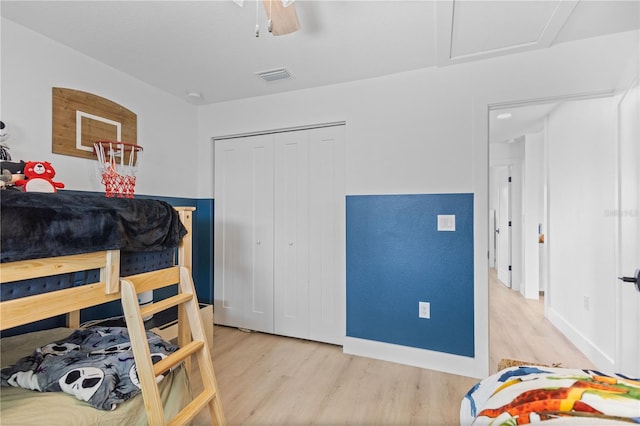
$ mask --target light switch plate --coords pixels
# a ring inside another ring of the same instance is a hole
[[[437,215],[437,230],[440,231],[455,231],[456,227],[455,226],[455,215]]]
[[[430,318],[430,302],[426,302],[420,301],[419,304],[419,318],[423,318],[428,319]]]

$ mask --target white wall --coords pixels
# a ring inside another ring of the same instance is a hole
[[[198,172],[193,161],[197,154],[197,119],[196,108],[188,103],[96,61],[91,58],[8,20],[2,18],[1,35],[2,60],[1,67],[1,118],[11,129],[12,137],[8,142],[13,160],[38,161],[50,161],[56,170],[55,180],[65,183],[67,190],[104,191],[103,186],[95,173],[95,161],[51,153],[52,103],[52,87],[63,87],[86,91],[111,100],[122,105],[137,114],[138,143],[144,147],[135,192],[141,194],[186,197],[196,197]]]
[[[613,367],[615,351],[615,334],[612,329],[615,316],[615,299],[616,273],[614,260],[615,244],[615,218],[604,213],[615,209],[615,97],[576,102],[567,102],[555,110],[548,118],[548,147],[549,219],[546,245],[550,252],[549,269],[549,291],[547,295],[547,310],[550,320],[568,336],[600,368]]]
[[[488,106],[505,102],[544,98],[614,89],[630,54],[638,49],[638,31],[556,45],[551,48],[454,66],[425,69],[369,80],[204,106],[199,109],[200,179],[211,184],[201,186],[199,196],[213,196],[213,159],[211,137],[327,122],[346,121],[346,194],[373,194],[474,192],[475,228],[475,296],[476,358],[470,361],[447,357],[442,363],[464,374],[481,375],[488,370],[487,346],[488,336],[487,290],[488,134]]]
[[[522,285],[521,292],[526,298],[538,299],[540,287],[540,260],[539,227],[543,222],[542,218],[544,213],[542,202],[543,197],[544,136],[543,132],[525,134],[523,210],[523,235],[522,248],[523,252],[522,275]]]
[[[391,193],[468,192],[473,190],[473,145],[474,99],[483,98],[489,100],[529,99],[602,90],[614,88],[620,68],[625,64],[628,53],[637,47],[637,31],[561,44],[552,48],[442,68],[432,68],[361,81],[203,106],[198,111],[201,181],[213,179],[213,157],[210,137],[344,120],[347,122],[347,192],[352,194]],[[213,182],[202,186],[202,196],[213,194]]]

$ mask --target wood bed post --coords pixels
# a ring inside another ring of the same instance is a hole
[[[100,282],[105,283],[105,294],[120,294],[120,250],[107,250],[105,253],[105,266],[100,268]],[[67,327],[74,329],[80,328],[80,310],[75,310],[67,313]]]
[[[179,244],[178,249],[178,264],[187,267],[190,271],[192,267],[192,212],[196,210],[195,207],[175,207],[175,209],[178,213],[181,221],[187,230],[187,234],[183,238]]]
[[[193,211],[196,211],[195,207],[175,207],[181,221],[187,230],[187,234],[181,240],[178,247],[178,265],[186,267],[190,274],[192,274],[192,249]],[[182,347],[191,341],[191,331],[188,323],[186,311],[183,305],[178,305],[178,328],[177,337],[178,345]],[[190,372],[190,361],[186,360],[187,371]]]
[[[120,250],[108,250],[106,253],[106,263],[104,267],[100,269],[100,280],[105,283],[105,293],[110,294],[119,293],[120,291]]]

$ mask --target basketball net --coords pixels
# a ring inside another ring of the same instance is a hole
[[[105,197],[133,198],[136,180],[136,175],[140,160],[140,154],[143,149],[140,145],[119,141],[106,141],[95,141],[94,148],[98,162],[98,168],[102,178],[102,182],[105,186]]]

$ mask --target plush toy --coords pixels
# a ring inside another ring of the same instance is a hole
[[[2,169],[0,176],[0,189],[3,189],[11,183],[12,179],[12,175],[10,171],[6,169]]]
[[[0,160],[4,160],[11,161],[11,156],[8,151],[9,148],[6,144],[6,140],[8,140],[10,136],[9,130],[7,125],[2,121],[0,121]]]
[[[24,192],[57,192],[57,188],[64,188],[64,184],[60,182],[55,182],[52,180],[55,175],[55,171],[49,162],[26,162],[25,164],[24,171],[25,179],[16,181],[14,185],[24,187]]]
[[[15,162],[9,161],[0,161],[0,189],[7,187],[14,186],[16,181],[23,179],[25,177],[23,173],[25,165],[24,161]]]

